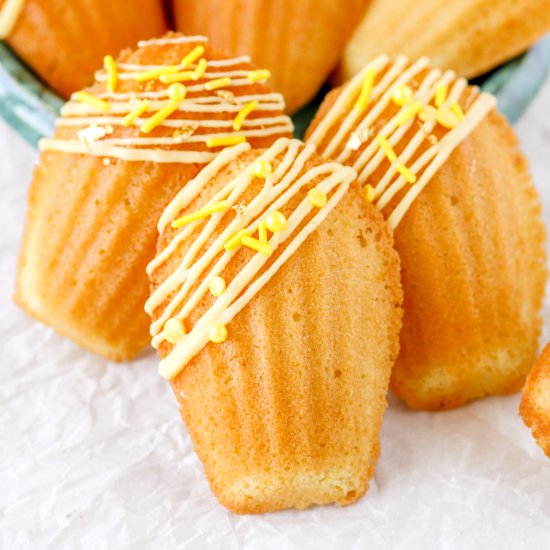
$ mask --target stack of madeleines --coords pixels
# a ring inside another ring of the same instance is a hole
[[[486,396],[514,393],[521,388],[536,357],[546,273],[545,236],[539,200],[513,131],[495,108],[495,100],[450,70],[434,67],[426,57],[373,55],[353,78],[328,94],[306,134],[305,142],[294,139],[283,96],[268,87],[270,71],[241,53],[237,58],[210,45],[204,36],[172,33],[144,41],[116,58],[107,55],[91,86],[72,95],[58,119],[55,135],[40,143],[41,155],[32,183],[14,299],[30,314],[90,350],[113,360],[129,360],[142,352],[150,338],[160,357],[159,373],[169,381],[213,492],[225,506],[236,513],[257,513],[322,504],[354,502],[366,492],[380,452],[379,435],[388,388],[414,409],[446,410]],[[529,377],[520,411],[547,453],[550,421],[548,350]]]
[[[413,59],[426,55],[440,68],[451,69],[466,77],[476,76],[493,68],[523,51],[550,29],[550,12],[546,0],[467,0],[443,4],[437,0],[258,0],[133,0],[130,10],[125,0],[74,0],[69,3],[59,0],[0,0],[0,35],[26,63],[64,97],[93,82],[92,73],[104,56],[134,45],[137,40],[160,36],[172,24],[173,29],[189,35],[204,35],[210,38],[212,45],[234,55],[251,55],[257,64],[271,71],[273,88],[285,96],[287,112],[291,113],[308,103],[334,70],[340,82],[352,77],[371,59],[381,54],[396,55],[405,54]]]

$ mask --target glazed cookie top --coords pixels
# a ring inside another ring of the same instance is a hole
[[[306,134],[306,142],[316,145],[321,155],[351,166],[357,171],[359,181],[364,187],[365,198],[383,212],[390,226],[395,229],[418,195],[457,147],[494,107],[496,102],[493,96],[469,87],[465,79],[456,77],[454,72],[431,69],[427,57],[412,63],[403,55],[392,61],[386,56],[378,56],[349,82],[329,95]]]
[[[111,158],[133,161],[204,164],[212,160],[224,147],[246,142],[256,147],[267,147],[278,138],[292,135],[292,121],[283,113],[284,101],[280,94],[274,93],[265,85],[270,71],[254,69],[248,56],[232,58],[210,47],[205,37],[171,33],[162,38],[139,42],[137,51],[124,51],[117,60],[107,55],[104,68],[96,73],[94,85],[89,89],[75,93],[62,109],[54,138],[41,140],[40,150],[102,156],[107,164]]]
[[[167,346],[159,367],[160,375],[173,379],[208,342],[221,343],[231,334],[227,326],[297,250],[304,241],[323,221],[340,201],[356,177],[354,170],[334,162],[324,162],[315,155],[315,147],[298,141],[281,138],[267,150],[250,150],[249,144],[242,144],[225,150],[184,188],[166,209],[160,220],[158,228],[161,235],[157,257],[147,267],[152,280],[157,282],[145,309],[153,318],[151,329],[154,347]],[[194,324],[190,325],[189,316],[197,306],[200,314],[193,314]]]

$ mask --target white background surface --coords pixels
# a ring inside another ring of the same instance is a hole
[[[8,550],[24,548],[80,549],[261,548],[340,548],[344,549],[451,548],[518,548],[537,549],[550,548],[550,465],[517,415],[519,396],[488,399],[448,413],[421,413],[410,411],[393,398],[383,424],[381,458],[369,492],[360,502],[348,508],[318,508],[300,512],[290,511],[256,517],[235,517],[220,506],[210,492],[167,383],[156,374],[156,358],[151,354],[129,365],[114,365],[84,352],[28,318],[11,301],[18,244],[22,228],[27,187],[37,154],[0,120],[0,547]],[[550,82],[517,127],[545,205],[545,219],[550,224]],[[546,303],[544,341],[550,334],[550,305]]]

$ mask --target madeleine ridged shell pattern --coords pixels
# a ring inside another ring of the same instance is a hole
[[[220,344],[209,342],[171,382],[181,411],[214,492],[225,506],[239,513],[257,513],[292,507],[303,508],[313,504],[353,502],[365,492],[379,453],[378,431],[386,401],[386,387],[397,350],[401,311],[401,296],[398,261],[389,232],[378,213],[355,198],[359,191],[353,186],[321,224],[227,326],[228,339]],[[209,196],[246,168],[259,152],[246,152],[227,170],[211,180]],[[195,239],[189,237],[180,250],[152,272],[153,290],[164,281],[179,263]],[[173,237],[174,230],[168,226],[159,243],[160,252]],[[165,341],[158,346],[162,358],[168,355],[172,348]],[[208,307],[207,303],[188,320],[192,326]],[[315,155],[306,163],[304,171],[322,163]],[[228,283],[241,271],[233,268],[223,274]],[[183,213],[194,211],[200,203],[191,205]]]

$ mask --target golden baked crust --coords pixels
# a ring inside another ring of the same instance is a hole
[[[414,59],[426,55],[431,59],[435,66],[454,70],[459,74],[470,77],[479,75],[522,52],[546,32],[550,30],[550,12],[547,0],[523,0],[512,2],[505,0],[464,0],[442,4],[439,0],[394,0],[390,3],[385,0],[371,0],[352,37],[347,44],[338,70],[340,82],[349,78],[358,72],[368,60],[379,54],[397,55],[404,54]]]
[[[414,202],[395,231],[395,245],[401,259],[404,294],[404,315],[400,354],[392,373],[391,390],[413,408],[432,410],[449,409],[481,397],[515,392],[520,389],[535,357],[541,322],[539,314],[546,280],[545,231],[541,218],[541,206],[530,176],[526,160],[519,149],[516,136],[503,117],[493,110],[454,151]],[[341,89],[337,89],[328,95],[306,135],[307,140],[334,103]],[[377,169],[368,181],[375,185],[384,172]],[[468,103],[477,93],[472,87],[461,102]],[[374,128],[375,133],[388,121],[385,114]],[[402,197],[402,192],[388,206],[384,213],[389,212]],[[350,159],[351,164],[364,148],[360,148]],[[412,134],[408,132],[402,142],[408,143]]]
[[[547,344],[528,376],[522,394],[522,398],[520,404],[520,413],[525,423],[532,431],[533,435],[544,452],[550,459],[550,344]]]
[[[15,300],[30,314],[86,348],[116,361],[135,357],[149,342],[149,320],[143,309],[150,285],[144,268],[154,255],[157,234],[156,224],[163,210],[175,193],[200,171],[204,163],[172,163],[141,161],[127,161],[112,157],[105,162],[101,156],[47,150],[42,153],[29,193],[29,205],[16,285]],[[196,46],[192,43],[150,45],[135,51],[124,51],[117,61],[133,64],[166,64],[177,62]],[[235,113],[208,113],[177,111],[170,120],[182,119],[227,121],[235,118]],[[119,82],[117,93],[161,90],[166,86],[157,81],[138,83],[131,79]],[[181,144],[157,145],[155,151],[211,151],[204,142],[188,143],[184,140]],[[113,125],[107,138],[122,139],[140,137],[139,126]],[[267,94],[271,91],[264,83],[231,87],[235,97],[245,94]],[[74,126],[57,125],[55,139],[74,140],[87,123]],[[288,129],[269,136],[250,137],[250,144],[266,148],[275,138],[291,134]],[[173,138],[174,126],[159,126],[146,136],[154,138]],[[281,110],[263,111],[261,107],[248,118],[284,116]],[[228,58],[224,53],[206,46],[205,56],[211,60]],[[105,91],[105,83],[99,81],[88,91],[97,94]],[[197,136],[217,129],[199,127],[193,135]],[[187,97],[201,97],[215,92],[191,92]],[[237,65],[240,70],[250,70],[252,65],[246,63]],[[102,128],[101,114],[95,113]]]
[[[157,0],[132,0],[131,10],[127,1],[111,0],[25,0],[25,5],[7,42],[23,60],[63,97],[67,98],[71,93],[92,83],[94,71],[101,65],[104,55],[118,52],[125,47],[134,47],[138,40],[161,36],[167,29],[162,3]]]
[[[343,47],[365,6],[367,0],[299,0],[245,0],[174,0],[174,12],[177,29],[188,34],[203,34],[209,37],[214,45],[236,54],[250,54],[257,64],[270,70],[273,75],[272,86],[285,96],[288,113],[292,113],[312,99],[337,63]]]
[[[398,351],[398,336],[402,315],[398,257],[392,247],[392,238],[379,213],[354,198],[358,190],[352,187],[332,212],[242,311],[228,325],[229,338],[222,344],[208,343],[171,382],[185,421],[214,493],[225,506],[236,513],[260,513],[292,507],[303,508],[315,504],[349,504],[365,493],[379,454],[378,432],[386,402],[386,393],[391,367]],[[260,152],[246,152],[209,182],[209,197],[243,170]],[[178,250],[152,273],[152,291],[172,273],[196,236],[196,231]],[[230,282],[252,255],[242,251],[242,257],[224,271],[224,278]],[[185,323],[193,326],[209,306],[210,301],[195,308]],[[162,251],[175,234],[170,225],[160,237],[158,249]],[[316,154],[306,162],[303,172],[322,163]],[[169,354],[173,346],[165,341],[159,347],[161,358]],[[254,197],[262,184],[255,178],[249,194]],[[190,205],[184,212],[192,212],[206,202],[203,196],[199,202]],[[153,321],[159,317],[168,299],[154,312]],[[300,201],[307,192],[307,188],[299,193]]]

